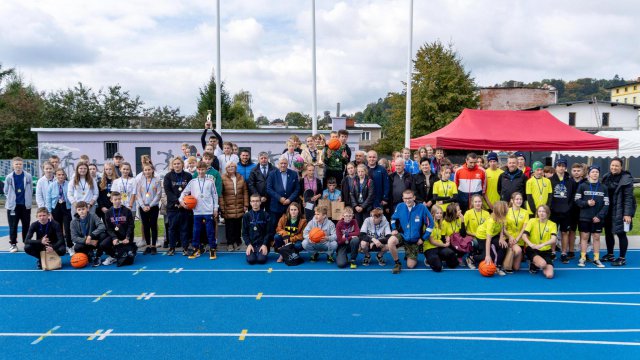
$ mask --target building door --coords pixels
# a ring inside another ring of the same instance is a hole
[[[151,155],[151,148],[149,147],[136,147],[135,149],[136,163],[136,174],[140,173],[143,171],[142,166],[141,160],[140,160],[142,155]]]

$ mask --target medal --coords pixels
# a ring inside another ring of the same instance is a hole
[[[183,189],[181,186],[177,188],[179,189],[178,190],[181,192]]]
[[[57,202],[61,204],[64,203],[64,199],[63,201],[62,199]]]
[[[148,198],[150,197],[150,193],[148,192],[144,195]]]
[[[200,194],[200,198],[203,199],[204,199],[204,194]]]
[[[253,229],[255,231],[257,231],[258,230],[257,226],[254,226]]]
[[[22,191],[22,189],[17,189],[17,193],[21,193]]]
[[[116,226],[114,229],[116,232],[119,231],[119,227]]]
[[[122,199],[123,201],[127,201],[127,199],[128,197],[126,192],[122,193]]]
[[[82,194],[82,196],[85,196],[86,194],[87,193],[83,191]]]
[[[111,195],[111,194],[109,191],[107,194],[107,197],[110,197]]]

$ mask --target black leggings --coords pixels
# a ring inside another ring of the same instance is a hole
[[[17,244],[17,231],[18,223],[21,222],[22,226],[22,239],[23,243],[26,238],[30,225],[31,209],[27,209],[24,205],[15,205],[15,210],[7,210],[10,234],[10,244],[14,245]]]
[[[438,272],[442,271],[443,266],[442,261],[446,262],[448,268],[452,269],[458,267],[458,262],[456,254],[451,248],[438,247],[436,248],[430,249],[424,252],[425,257],[429,265],[434,272]]]
[[[626,232],[617,233],[613,234],[613,226],[611,217],[606,217],[604,226],[605,234],[605,238],[607,250],[607,254],[614,255],[615,239],[614,235],[618,236],[620,250],[619,255],[620,257],[625,258],[628,247],[628,240]]]
[[[63,227],[64,231],[64,237],[68,249],[74,246],[71,240],[71,233],[70,229],[71,217],[71,210],[66,208],[66,202],[64,203],[58,203],[52,212],[53,219],[57,222]]]
[[[490,256],[492,260],[496,265],[496,266],[501,267],[506,254],[507,248],[502,248],[499,244],[500,235],[497,235],[492,238],[490,248]],[[485,260],[486,254],[486,240],[478,239],[478,253],[472,257],[476,265],[480,263]]]
[[[140,216],[142,223],[143,232],[146,244],[149,245],[156,246],[158,234],[158,229],[157,222],[159,214],[159,206],[152,206],[148,212],[144,212],[140,207],[138,213]]]

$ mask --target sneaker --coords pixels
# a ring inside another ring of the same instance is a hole
[[[234,251],[240,250],[242,246],[242,244],[235,243],[234,245],[233,243]]]
[[[426,258],[425,258],[423,262],[426,268],[429,269],[430,267],[428,264],[428,262]]]
[[[166,254],[168,256],[174,256],[175,254],[175,248],[169,248],[169,249]]]
[[[402,267],[400,262],[396,262],[393,269],[392,270],[392,274],[399,274],[401,271]]]
[[[626,259],[622,257],[618,257],[618,258],[611,262],[612,266],[625,266],[626,264]]]
[[[600,268],[604,268],[605,267],[599,259],[593,261],[593,264],[597,266],[596,267]]]
[[[384,259],[384,255],[380,256],[379,253],[376,257],[377,260],[379,265],[383,267],[386,266],[386,261]]]
[[[75,253],[74,247],[72,246],[68,248],[67,249],[67,253],[71,256],[73,256]]]
[[[581,257],[578,261],[578,266],[581,267],[585,267],[586,263],[586,259],[582,258]]]
[[[150,254],[151,252],[151,247],[147,246],[144,251],[143,254],[144,255]]]
[[[586,261],[587,263],[591,263],[592,261],[592,260],[587,253],[586,257]]]
[[[217,253],[216,249],[210,249],[209,253],[210,255],[210,260],[214,260],[217,259]]]
[[[327,254],[327,263],[329,263],[330,264],[335,262],[335,260],[331,254]]]
[[[512,274],[515,272],[511,269],[504,269],[504,272],[507,274]]]
[[[234,246],[231,244],[230,243],[227,247],[227,249],[229,252],[233,252],[234,250]]]
[[[117,262],[117,259],[113,257],[109,256],[102,262],[102,265],[109,266],[107,265],[111,265]]]
[[[503,269],[499,268],[498,267],[497,271],[496,271],[499,276],[506,276],[506,272]]]
[[[40,260],[37,260],[36,265],[36,269],[41,270],[42,270],[42,265]]]
[[[474,262],[472,258],[473,257],[468,256],[466,259],[466,263],[468,268],[474,270],[472,269],[476,269],[475,263]]]
[[[157,247],[152,247],[151,250],[151,255],[157,255]]]
[[[316,262],[318,260],[319,254],[317,253],[313,253],[315,254],[312,254],[310,258],[310,262]]]
[[[182,253],[183,256],[190,256],[191,254],[189,252],[189,248],[183,248]]]
[[[561,254],[561,258],[560,258],[562,263],[564,264],[568,264],[569,262],[569,256],[568,258],[567,254]]]
[[[367,256],[365,256],[362,263],[363,266],[369,266],[370,264],[371,256],[369,255]]]
[[[10,247],[9,251],[12,253],[14,253],[18,252],[18,249],[16,244],[11,244]]]
[[[189,259],[194,259],[200,256],[201,254],[200,248],[195,250],[191,249],[189,252]]]
[[[529,267],[529,272],[532,274],[536,274],[538,272],[538,268],[532,263],[534,262],[530,262]]]
[[[570,260],[575,258],[575,252],[571,251],[570,250],[567,254],[568,259]]]
[[[94,255],[93,262],[92,266],[95,267],[99,267],[101,264],[101,257],[97,256],[95,256]]]
[[[613,254],[605,254],[600,260],[603,262],[611,262],[615,260],[615,258]]]
[[[351,260],[350,263],[350,269],[356,269],[357,267],[356,261],[355,260]]]

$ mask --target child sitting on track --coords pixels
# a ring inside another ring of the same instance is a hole
[[[55,252],[62,257],[66,252],[66,246],[61,227],[57,222],[49,219],[50,214],[46,207],[39,207],[36,214],[38,220],[32,223],[29,227],[25,241],[24,252],[37,259],[36,268],[42,269],[40,258],[40,251]],[[35,239],[32,238],[35,234]]]
[[[350,268],[355,269],[356,267],[356,259],[360,245],[360,241],[358,236],[360,233],[360,229],[357,221],[354,217],[354,213],[352,207],[345,207],[342,214],[342,219],[337,223],[336,228],[337,239],[338,245],[336,259],[336,263],[339,268],[345,268],[347,265],[347,252],[350,252]]]
[[[272,232],[269,225],[270,221],[268,213],[263,209],[261,209],[261,198],[259,194],[253,194],[250,198],[250,203],[251,209],[244,214],[242,218],[242,238],[246,246],[246,261],[251,265],[256,264],[265,264],[267,261],[267,257],[269,250],[269,244]]]
[[[114,205],[105,212],[105,223],[106,231],[108,236],[100,243],[102,250],[109,256],[101,265],[110,265],[117,262],[117,254],[133,252],[134,256],[137,251],[137,247],[134,241],[134,219],[132,211],[126,207],[122,205],[122,195],[117,192],[111,192],[110,197],[110,201]]]
[[[302,245],[305,250],[312,253],[310,260],[313,262],[317,261],[319,252],[323,252],[327,254],[327,263],[333,263],[334,261],[333,254],[337,248],[337,239],[335,225],[328,218],[328,208],[325,206],[318,206],[315,210],[314,218],[307,223],[303,235],[304,239]],[[309,234],[313,228],[318,228],[324,232],[325,236],[320,242],[312,242],[309,236]]]
[[[551,255],[551,245],[557,242],[557,227],[555,223],[549,220],[550,212],[550,208],[546,205],[540,205],[537,209],[537,218],[532,218],[527,224],[523,236],[525,242],[527,246],[525,253],[530,262],[530,273],[535,274],[541,267],[546,278],[551,279],[554,275],[553,261]]]
[[[95,213],[89,213],[89,207],[87,203],[79,200],[76,204],[76,213],[71,223],[71,232],[72,240],[75,244],[74,249],[76,253],[80,252],[86,254],[93,267],[100,267],[102,250],[99,248],[99,244],[107,237],[105,226],[101,219]]]

